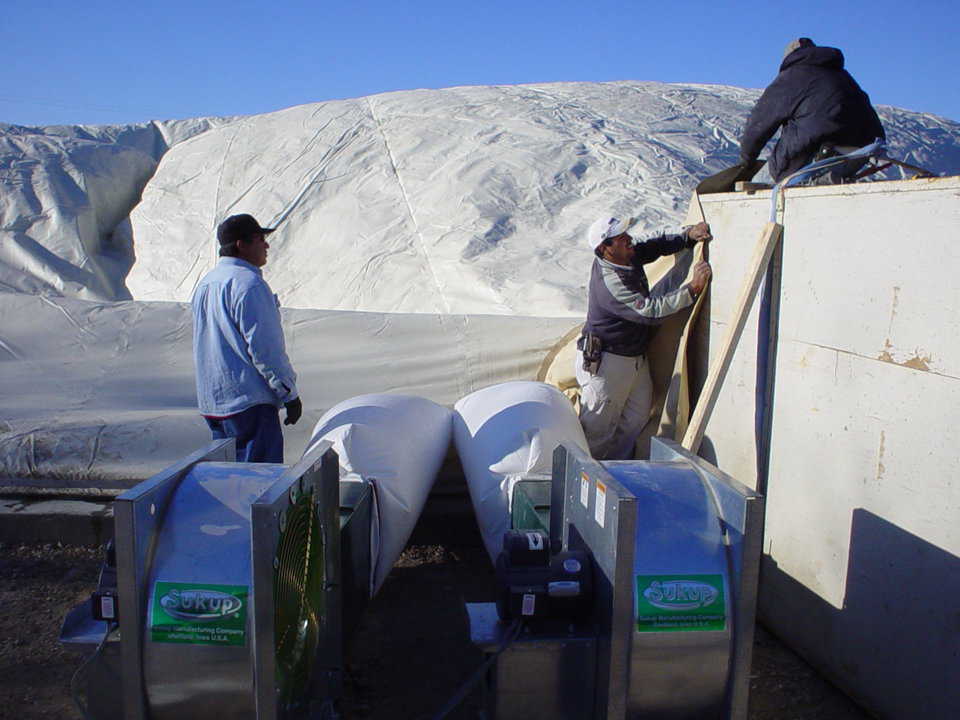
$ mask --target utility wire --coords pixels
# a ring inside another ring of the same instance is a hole
[[[99,656],[112,632],[119,625],[115,622],[109,622],[103,637],[95,650],[77,669],[71,678],[70,685],[71,694],[74,702],[77,708],[84,720],[94,720],[88,713],[88,706],[83,704],[80,699],[79,686],[80,681],[89,665]]]

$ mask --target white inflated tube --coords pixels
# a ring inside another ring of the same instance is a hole
[[[510,526],[510,512],[513,490],[518,481],[530,474],[551,474],[553,450],[561,443],[576,445],[587,452],[587,444],[578,418],[569,400],[555,387],[538,382],[517,381],[491,386],[468,395],[455,404],[454,437],[485,546],[491,560],[495,562],[501,549],[503,534]]]
[[[376,508],[371,531],[371,596],[378,591],[406,544],[419,517],[450,444],[452,411],[423,398],[403,395],[370,394],[355,397],[337,404],[321,417],[314,430],[306,452],[321,440],[330,440],[339,456],[342,482],[366,480],[373,484]]]

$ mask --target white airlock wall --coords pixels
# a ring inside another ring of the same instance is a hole
[[[779,220],[784,225],[781,303],[760,611],[762,619],[821,670],[881,717],[949,717],[960,703],[960,432],[960,177],[786,190]],[[770,215],[770,191],[703,196],[701,205],[716,239],[711,248],[713,277],[707,352],[716,354],[728,326],[755,246]],[[756,483],[754,435],[758,297],[710,421],[702,454],[748,486]]]

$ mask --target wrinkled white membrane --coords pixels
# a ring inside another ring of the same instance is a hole
[[[640,232],[654,232],[682,222],[691,190],[700,179],[736,162],[740,131],[759,91],[720,86],[616,82],[416,90],[298,106],[268,114],[230,119],[202,119],[132,126],[35,128],[0,126],[0,287],[22,292],[60,294],[90,299],[188,300],[195,282],[216,260],[215,226],[230,213],[249,212],[280,229],[272,235],[267,277],[285,307],[406,312],[581,315],[585,308],[583,287],[589,255],[580,238],[591,220],[610,211],[640,216]],[[944,174],[960,173],[960,122],[881,106],[892,154]]]
[[[192,355],[192,321],[188,304],[132,301],[108,303],[0,292],[0,397],[4,398],[0,426],[0,485],[24,483],[78,487],[124,487],[157,472],[210,441],[210,433],[196,409]],[[577,324],[577,319],[419,314],[391,314],[317,310],[283,310],[287,349],[297,371],[305,412],[297,425],[284,427],[286,463],[295,462],[300,457],[320,416],[340,402],[371,391],[420,396],[450,408],[460,398],[493,383],[535,377],[540,363],[556,341]]]
[[[0,475],[50,484],[128,484],[185,455],[209,438],[195,410],[188,308],[142,300],[187,301],[196,280],[215,263],[214,227],[229,213],[252,212],[265,224],[278,223],[265,273],[285,308],[286,335],[306,407],[304,421],[288,432],[287,461],[298,458],[312,423],[337,402],[367,392],[419,394],[445,406],[493,382],[532,378],[549,346],[582,319],[590,257],[581,233],[595,217],[610,212],[638,215],[641,234],[679,225],[696,181],[737,161],[739,132],[759,91],[719,86],[618,82],[418,90],[300,106],[263,115],[129,125],[30,128],[0,124],[0,413]],[[960,173],[960,124],[936,116],[880,107],[893,155],[944,174]]]

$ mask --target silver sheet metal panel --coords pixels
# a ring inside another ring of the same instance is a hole
[[[309,697],[329,704],[340,692],[342,660],[342,578],[340,536],[346,530],[350,537],[348,597],[368,597],[370,578],[369,536],[371,493],[365,482],[346,494],[348,516],[342,514],[338,459],[328,443],[321,443],[295,466],[225,462],[233,453],[232,440],[213,443],[119,497],[116,504],[118,589],[123,599],[120,605],[123,717],[159,720],[222,717],[279,718],[294,704],[311,711]],[[283,617],[285,624],[278,632],[275,618]]]
[[[256,717],[260,720],[276,720],[295,707],[299,713],[328,716],[314,711],[321,707],[328,710],[342,688],[342,607],[340,553],[341,541],[339,460],[329,441],[320,442],[255,502],[251,510],[254,583],[253,677],[256,688]]]
[[[522,633],[498,657],[488,683],[484,687],[483,707],[497,720],[530,720],[536,718],[549,718],[553,720],[582,720],[593,716],[596,656],[596,638],[591,634],[573,631],[545,634]],[[466,608],[470,625],[472,641],[486,654],[497,652],[509,633],[509,626],[499,622],[495,603],[467,603]]]
[[[654,461],[596,462],[576,449],[558,448],[554,466],[554,502],[563,499],[562,519],[551,509],[551,535],[561,534],[563,548],[588,548],[595,562],[597,652],[594,718],[746,718],[763,510],[762,497],[670,441],[653,440]]]
[[[593,623],[597,632],[597,654],[593,717],[598,719],[621,720],[627,717],[627,694],[629,687],[633,595],[632,584],[636,526],[635,497],[599,464],[577,448],[560,447],[555,451],[553,469],[554,487],[551,511],[551,545],[559,532],[563,549],[584,550],[592,555],[595,570]],[[562,507],[562,513],[553,512],[558,505]]]
[[[147,605],[147,578],[150,554],[160,531],[169,505],[182,478],[199,462],[225,460],[234,455],[234,440],[227,439],[215,441],[119,496],[114,505],[118,592],[125,600],[120,602],[118,611],[121,639],[123,716],[129,720],[144,720],[148,717],[143,667],[144,660],[142,631]]]
[[[373,485],[368,482],[339,482],[340,514],[340,554],[342,613],[342,634],[345,640],[352,635],[369,603],[373,585],[372,567],[371,530],[374,519]]]
[[[637,528],[633,563],[634,623],[632,629],[628,714],[676,715],[694,709],[697,718],[721,717],[732,651],[731,583],[723,536],[712,497],[698,475],[685,463],[607,463],[603,466],[636,497]]]
[[[750,673],[757,607],[760,559],[762,549],[765,503],[765,497],[701,458],[690,453],[674,441],[662,438],[653,438],[651,442],[651,461],[669,462],[684,461],[698,473],[713,497],[717,511],[717,518],[723,532],[730,571],[733,636],[733,652],[731,660],[731,676],[727,687],[726,712],[728,717],[738,720],[747,718]]]
[[[217,714],[228,717],[255,714],[250,655],[254,630],[249,610],[253,583],[251,556],[251,505],[278,481],[288,466],[276,464],[199,463],[186,474],[173,497],[157,543],[148,583],[146,622],[143,627],[144,671],[147,698],[152,718],[204,718]],[[203,616],[220,612],[222,620],[211,623]]]

